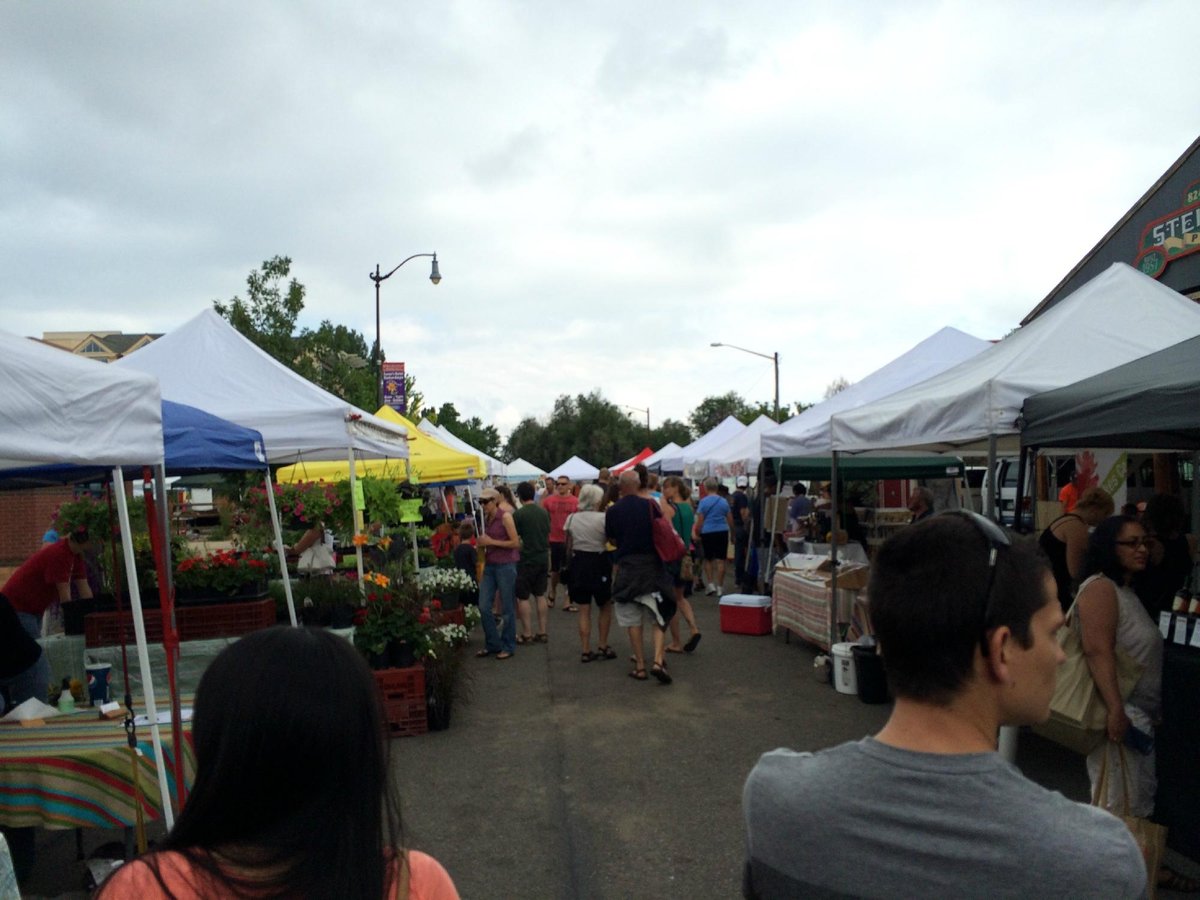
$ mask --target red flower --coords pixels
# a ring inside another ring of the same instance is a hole
[[[378,597],[377,593],[373,592],[367,593],[367,599],[370,601],[377,601]]]
[[[354,624],[357,626],[363,625],[367,617],[367,610],[364,608],[359,608],[355,610],[354,617]]]
[[[433,610],[441,610],[442,606],[440,599],[434,598],[431,604]]]

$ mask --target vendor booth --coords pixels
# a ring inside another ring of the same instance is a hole
[[[1200,337],[1195,337],[1062,388],[1029,397],[1023,405],[1022,443],[1033,453],[1043,449],[1084,447],[1192,451],[1194,473],[1200,457]],[[1200,720],[1195,711],[1200,692],[1200,649],[1192,643],[1178,643],[1178,637],[1187,638],[1187,616],[1179,615],[1165,624],[1172,639],[1164,647],[1162,722],[1156,733],[1158,789],[1155,818],[1169,826],[1168,845],[1200,861]],[[1193,529],[1200,521],[1195,512],[1198,490],[1193,476]],[[1193,569],[1192,588],[1200,587]]]
[[[760,415],[742,431],[723,443],[706,452],[706,458],[698,458],[689,467],[689,477],[700,478],[711,476],[722,478],[733,478],[737,476],[748,476],[756,472],[761,461],[760,435],[778,424],[768,416]]]
[[[467,454],[472,454],[480,458],[486,467],[484,475],[499,479],[505,478],[507,474],[507,466],[503,462],[480,451],[459,438],[443,426],[434,424],[423,418],[416,427],[422,432],[438,439],[451,448]]]
[[[550,479],[565,477],[574,482],[591,482],[596,480],[599,474],[598,468],[577,456],[573,456],[549,472],[546,477]]]
[[[719,446],[738,434],[745,430],[746,426],[733,416],[728,416],[711,430],[696,440],[674,453],[666,453],[664,449],[650,458],[646,464],[649,470],[663,474],[684,474],[686,465],[705,455],[707,451]]]
[[[515,484],[525,481],[535,482],[546,475],[545,471],[522,458],[518,458],[507,464],[505,479],[506,483]]]

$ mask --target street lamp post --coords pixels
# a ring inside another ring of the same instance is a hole
[[[632,411],[642,412],[646,414],[647,439],[647,443],[649,443],[651,434],[650,419],[650,412],[649,408],[641,408],[625,405],[626,408]]]
[[[767,354],[752,350],[742,347],[720,342],[714,342],[709,345],[712,347],[727,347],[738,350],[767,359],[772,360],[774,365],[774,417],[776,422],[780,422],[779,383],[779,353]]]
[[[421,257],[432,257],[432,266],[430,280],[435,286],[440,283],[441,277],[438,266],[436,253],[419,253],[408,257],[387,273],[381,275],[378,263],[374,273],[368,273],[370,279],[375,283],[375,313],[376,335],[374,354],[376,373],[378,406],[383,406],[382,356],[380,330],[380,283],[390,277],[401,267],[410,260]]]

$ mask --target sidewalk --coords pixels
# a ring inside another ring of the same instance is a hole
[[[781,746],[813,750],[874,732],[885,720],[891,706],[870,706],[815,681],[811,671],[814,648],[782,637],[727,635],[719,632],[717,598],[695,597],[703,639],[694,654],[668,656],[673,685],[631,680],[626,634],[614,627],[611,640],[619,659],[581,664],[576,614],[563,612],[560,604],[549,612],[550,643],[519,647],[513,660],[471,659],[466,664],[474,676],[472,701],[456,707],[449,731],[392,741],[393,761],[401,794],[406,844],[430,852],[447,867],[463,897],[600,898],[659,897],[726,898],[740,896],[742,853],[741,787],[760,753]],[[1080,757],[1023,733],[1018,763],[1036,781],[1076,799],[1085,799],[1088,785]],[[28,892],[52,897],[79,887],[71,832],[40,832],[38,868]],[[87,849],[115,838],[116,832],[88,832]]]

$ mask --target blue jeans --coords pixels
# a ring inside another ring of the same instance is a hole
[[[485,564],[480,585],[479,603],[485,639],[485,648],[489,653],[515,652],[516,641],[515,610],[515,587],[517,572],[517,563]],[[492,601],[497,588],[500,592],[503,621],[503,632],[497,628],[492,612]]]
[[[48,703],[48,694],[50,674],[50,665],[47,655],[44,651],[33,665],[7,680],[6,684],[9,688],[9,692],[14,706],[18,705],[28,699],[35,697],[43,703]],[[42,616],[18,611],[16,615],[23,629],[36,641],[41,637]]]

